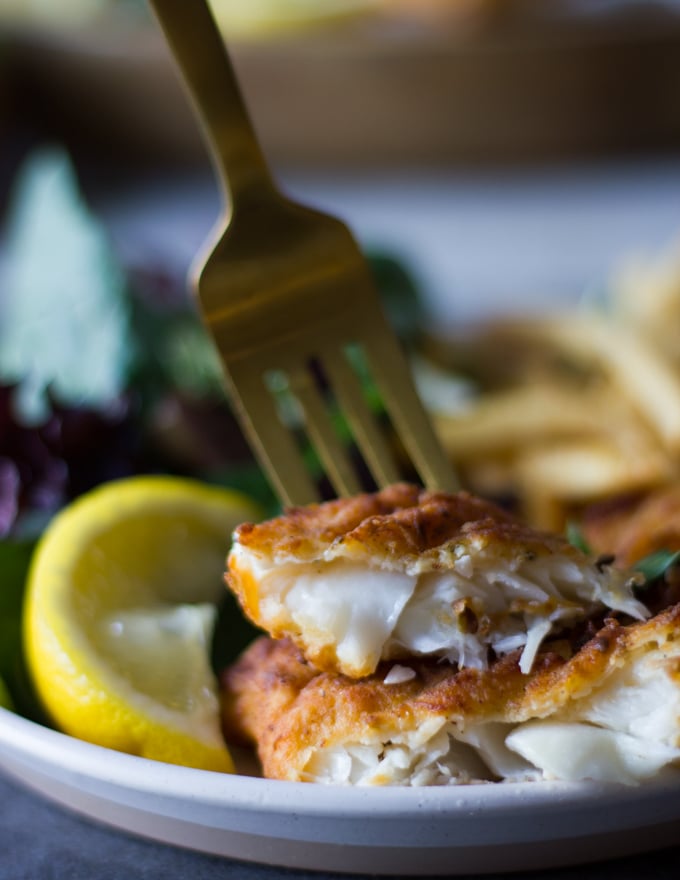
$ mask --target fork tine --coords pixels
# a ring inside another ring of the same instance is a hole
[[[328,476],[339,495],[356,495],[361,489],[357,476],[345,448],[337,435],[329,416],[327,403],[323,399],[312,374],[308,366],[300,364],[287,370],[291,390],[302,407],[304,413],[307,432],[322,461]]]
[[[329,380],[353,430],[356,443],[378,484],[385,485],[398,480],[398,469],[341,348],[350,341],[362,344],[391,421],[427,487],[455,488],[454,470],[440,447],[414,387],[406,360],[380,307],[377,292],[353,236],[341,221],[284,198],[273,180],[251,124],[220,32],[205,0],[150,0],[189,88],[221,183],[230,196],[212,238],[194,265],[193,277],[198,303],[222,358],[237,414],[254,451],[284,504],[305,504],[319,499],[319,492],[292,433],[278,415],[276,404],[265,385],[265,370],[292,371],[293,390],[306,415],[308,433],[337,489],[347,495],[359,491],[359,478],[326,410],[323,394],[301,370],[305,351],[327,360]]]
[[[301,454],[288,428],[281,423],[274,399],[265,386],[262,371],[246,359],[230,366],[227,373],[230,386],[231,397],[238,410],[239,419],[247,434],[248,438],[279,497],[284,505],[303,505],[320,500],[319,492],[304,464]]]
[[[366,336],[363,341],[369,365],[382,396],[387,410],[405,447],[426,487],[454,492],[459,486],[452,466],[439,443],[414,385],[407,361],[398,341],[382,313],[378,312],[372,321],[365,322],[372,332],[370,337]]]
[[[349,363],[345,351],[338,347],[330,346],[323,353],[323,366],[339,404],[348,421],[357,444],[370,470],[379,486],[383,487],[399,481],[400,476],[393,455],[364,397],[359,380]]]

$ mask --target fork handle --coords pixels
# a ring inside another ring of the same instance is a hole
[[[229,55],[215,20],[205,0],[149,0],[183,75],[210,148],[216,170],[233,206],[245,192],[254,188],[268,190],[276,188],[247,111]]]

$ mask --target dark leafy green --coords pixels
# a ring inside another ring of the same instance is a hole
[[[0,707],[12,709],[14,708],[14,705],[4,682],[2,678],[0,678]]]
[[[14,708],[26,716],[44,723],[46,719],[44,713],[36,696],[26,669],[22,648],[22,632],[21,623],[25,583],[35,545],[33,541],[15,541],[5,540],[0,542],[0,674],[9,692]]]
[[[34,546],[33,542],[1,541],[0,547],[0,673],[7,682],[15,657],[21,646],[20,625],[25,581]]]
[[[213,480],[216,484],[235,489],[242,492],[257,502],[263,513],[263,518],[270,518],[277,515],[281,512],[281,506],[279,501],[258,465],[253,462],[247,462],[213,474]]]
[[[408,344],[413,343],[422,330],[424,323],[424,309],[414,277],[402,262],[389,253],[375,249],[368,249],[366,253],[367,260],[388,317],[399,337]]]
[[[243,614],[235,597],[230,593],[225,591],[225,595],[219,606],[214,632],[211,653],[211,663],[214,671],[218,675],[233,662],[244,649],[262,632],[247,620]]]

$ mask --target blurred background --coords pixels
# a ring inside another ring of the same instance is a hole
[[[213,9],[231,51],[263,147],[284,187],[294,196],[338,214],[350,223],[369,256],[404,339],[447,338],[492,315],[553,310],[599,294],[631,256],[674,253],[680,237],[680,2],[669,0],[212,0]],[[97,479],[153,465],[212,474],[246,454],[232,429],[196,402],[217,393],[216,368],[192,323],[184,282],[189,264],[218,214],[219,197],[199,131],[145,0],[1,0],[0,13],[0,388],[6,399],[0,419],[0,456],[12,461],[14,477],[4,471],[5,529],[12,528],[20,508],[52,507]],[[106,338],[116,369],[86,384],[87,351],[75,354],[106,308],[128,309],[118,338]],[[131,410],[152,425],[156,446],[141,445],[128,431]],[[28,465],[17,460],[38,429],[40,446]],[[101,304],[88,325],[87,291]],[[49,313],[53,310],[49,332],[29,316]],[[57,348],[50,366],[37,365],[37,355]],[[110,444],[105,475],[101,470],[103,436]],[[64,326],[64,313],[82,316],[81,324]],[[99,463],[82,464],[98,443]],[[668,283],[680,288],[678,267]]]
[[[256,123],[272,160],[286,165],[348,168],[414,167],[563,159],[674,148],[680,138],[680,112],[674,99],[680,77],[677,48],[680,31],[677,3],[670,0],[389,0],[214,0],[212,6],[231,48]],[[64,138],[138,160],[190,165],[202,162],[203,149],[176,83],[165,49],[143,0],[3,0],[2,9],[6,71],[19,120],[35,122]]]
[[[660,242],[675,232],[680,132],[680,3],[672,0],[370,0],[213,0],[214,11],[228,42],[262,143],[281,180],[296,194],[346,215],[362,237],[392,241],[412,259],[440,319],[467,319],[468,304],[495,309],[497,300],[574,293],[601,274],[622,249]],[[62,144],[74,161],[84,189],[111,226],[126,262],[162,258],[172,272],[182,271],[217,211],[217,199],[200,135],[162,40],[143,0],[4,0],[0,7],[1,204],[5,207],[16,170],[33,146],[45,143]]]

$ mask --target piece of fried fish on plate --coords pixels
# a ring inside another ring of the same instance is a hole
[[[529,675],[520,670],[519,651],[492,662],[489,668],[457,670],[449,664],[423,659],[401,664],[382,663],[375,674],[360,680],[313,668],[291,641],[261,637],[250,646],[235,665],[222,676],[224,725],[227,736],[244,736],[255,744],[266,777],[286,780],[349,785],[441,785],[488,781],[580,780],[593,779],[633,784],[680,760],[680,605],[672,606],[648,621],[626,625],[611,617],[583,643],[561,639],[543,646]]]
[[[606,607],[642,620],[647,610],[633,595],[634,577],[582,553],[561,537],[533,530],[491,503],[464,492],[453,494],[426,491],[410,484],[397,484],[379,492],[290,510],[285,515],[257,525],[245,524],[237,528],[228,561],[227,581],[251,620],[276,638],[290,637],[314,666],[358,678],[373,673],[381,660],[432,656],[462,667],[485,669],[491,651],[497,657],[521,648],[520,669],[528,673],[543,638]]]

